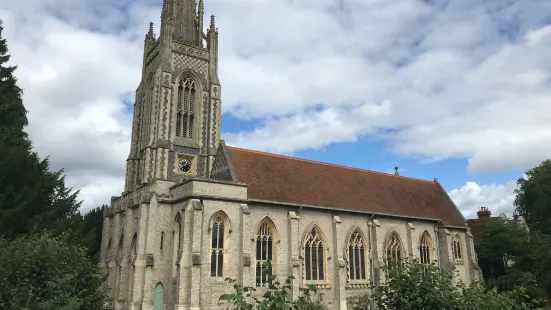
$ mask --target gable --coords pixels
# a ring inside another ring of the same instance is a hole
[[[219,146],[215,157],[210,175],[210,178],[222,181],[238,182],[233,168],[231,164],[231,158],[224,141],[220,140]]]
[[[311,161],[231,147],[227,147],[236,178],[239,182],[248,184],[248,199],[324,207],[336,209],[418,218],[441,220],[444,225],[451,226],[466,227],[465,219],[437,181],[428,181],[389,174]]]

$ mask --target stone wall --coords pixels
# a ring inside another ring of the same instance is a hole
[[[470,234],[465,229],[441,226],[437,220],[410,219],[363,213],[353,213],[342,210],[319,209],[247,200],[247,187],[243,184],[203,179],[192,179],[177,185],[163,181],[157,181],[141,192],[139,202],[127,208],[113,206],[106,212],[102,242],[102,266],[110,272],[108,283],[114,302],[114,309],[153,309],[154,290],[157,283],[163,283],[165,309],[217,309],[219,295],[232,292],[232,287],[223,280],[229,276],[247,286],[255,286],[256,233],[262,220],[268,217],[275,228],[273,267],[281,282],[289,275],[296,277],[294,295],[298,296],[298,288],[315,283],[323,299],[334,309],[346,309],[346,298],[368,292],[368,281],[384,282],[386,276],[379,270],[385,263],[385,243],[392,231],[398,234],[402,243],[402,258],[419,259],[419,246],[422,234],[426,231],[432,239],[431,256],[442,268],[457,267],[460,280],[468,285],[475,278],[474,267],[475,257]],[[316,225],[323,235],[325,263],[325,280],[309,282],[304,279],[304,237]],[[347,248],[350,235],[358,229],[369,245],[366,280],[349,281]],[[219,215],[224,219],[225,233],[225,245],[222,277],[211,277],[211,246],[214,217]],[[455,233],[462,239],[463,259],[452,259],[452,241]],[[260,287],[256,295],[261,295],[264,289]],[[136,247],[134,256],[132,247],[134,242]],[[122,235],[122,247],[118,249]]]

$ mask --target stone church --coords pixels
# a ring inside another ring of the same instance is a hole
[[[468,284],[480,277],[472,237],[462,215],[437,180],[430,181],[306,160],[226,146],[220,137],[222,90],[218,74],[218,32],[212,15],[207,32],[203,32],[204,12],[203,0],[164,0],[160,34],[157,39],[151,26],[145,37],[142,78],[136,91],[130,152],[127,161],[125,191],[118,197],[112,197],[110,206],[104,213],[100,266],[109,273],[108,282],[113,309],[185,309],[206,310],[217,309],[219,295],[233,291],[224,278],[236,279],[244,285],[257,287],[259,296],[269,285],[273,274],[283,280],[294,275],[293,296],[298,297],[300,287],[315,285],[330,309],[347,309],[346,298],[367,292],[369,283],[380,284],[386,278],[382,266],[397,268],[402,260],[417,260],[425,264],[434,263],[441,268],[457,268],[459,279]]]

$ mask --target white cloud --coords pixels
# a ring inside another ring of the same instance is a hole
[[[23,100],[28,111],[29,125],[27,129],[36,149],[42,157],[49,156],[52,168],[56,170],[64,168],[68,185],[81,190],[80,198],[85,199],[83,206],[84,210],[109,202],[109,196],[120,194],[123,188],[125,163],[129,148],[131,115],[122,100],[138,86],[141,73],[143,35],[147,29],[147,14],[138,18],[140,30],[133,28],[137,23],[128,21],[126,29],[121,30],[116,26],[119,20],[132,20],[134,12],[157,12],[157,8],[138,3],[125,15],[106,4],[90,7],[89,1],[57,1],[42,0],[17,3],[10,1],[0,1],[0,17],[4,22],[4,35],[7,39],[13,63],[18,65],[17,74],[20,86],[24,89]],[[139,38],[131,33],[140,33]]]
[[[480,207],[486,207],[492,212],[492,216],[498,216],[504,212],[507,216],[512,216],[514,209],[513,202],[515,198],[514,190],[517,188],[516,181],[512,180],[504,184],[494,184],[480,185],[475,182],[470,181],[468,182],[460,188],[451,190],[448,193],[450,197],[456,204],[465,217],[466,219],[477,218],[477,214],[476,214]]]
[[[307,148],[320,148],[335,142],[354,141],[367,134],[387,140],[392,151],[402,155],[419,155],[432,159],[468,157],[470,171],[491,171],[532,166],[550,154],[551,73],[551,26],[544,26],[550,15],[551,3],[547,1],[519,0],[508,4],[476,0],[421,1],[353,0],[344,1],[322,0],[284,1],[250,0],[206,0],[206,12],[216,14],[220,35],[220,75],[224,90],[224,111],[245,118],[261,119],[263,124],[250,131],[223,133],[230,144],[285,153]],[[154,21],[158,33],[161,0],[129,1],[42,0],[24,1],[0,0],[0,14],[14,63],[19,65],[17,72],[29,114],[30,125],[28,130],[36,148],[43,157],[49,155],[54,169],[65,168],[70,186],[81,187],[86,209],[103,202],[122,191],[126,157],[128,153],[131,115],[122,98],[132,97],[140,79],[143,41],[150,20]]]

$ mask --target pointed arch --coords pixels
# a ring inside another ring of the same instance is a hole
[[[196,141],[198,132],[197,128],[198,126],[197,121],[201,119],[200,113],[202,104],[202,91],[209,91],[205,89],[206,81],[202,76],[190,69],[186,69],[181,71],[178,75],[173,75],[176,77],[173,82],[175,82],[177,86],[176,92],[176,107],[175,136],[195,140]]]
[[[404,252],[403,243],[398,233],[394,230],[389,233],[385,241],[384,250],[385,265],[391,270],[401,267],[402,260],[404,256]]]
[[[364,281],[368,279],[368,264],[367,260],[369,256],[368,253],[368,246],[367,239],[361,230],[357,227],[351,230],[348,235],[346,241],[345,257],[347,261],[348,281]]]
[[[277,236],[277,232],[273,222],[267,215],[261,219],[256,228],[255,242],[256,244],[256,261],[255,265],[256,277],[256,287],[267,287],[271,285],[272,281],[272,275],[275,271],[277,252],[276,244]]]
[[[453,234],[452,243],[452,247],[453,259],[463,259],[463,252],[462,239],[458,232]]]
[[[306,281],[325,281],[327,272],[326,255],[326,244],[324,236],[320,228],[316,224],[312,224],[304,233],[302,245],[303,267],[303,276]]]
[[[137,233],[134,233],[133,237],[132,238],[130,249],[130,260],[131,264],[134,264],[135,260],[137,256]]]
[[[174,219],[173,226],[172,237],[173,259],[173,272],[172,276],[175,277],[178,273],[181,258],[182,248],[182,218],[180,212],[177,213]]]
[[[124,250],[124,234],[121,234],[117,248],[117,252],[116,257],[117,267],[115,283],[115,297],[118,298],[120,293],[121,293],[121,287],[123,268],[122,269]]]
[[[211,233],[211,277],[223,277],[227,265],[228,253],[229,220],[226,214],[222,211],[219,211],[211,217],[210,222],[209,229]]]
[[[164,308],[164,285],[160,282],[158,282],[155,287],[154,292],[154,305],[153,310],[163,310]]]
[[[108,242],[106,254],[106,257],[107,259],[110,258],[112,245],[112,239],[110,238]]]
[[[132,238],[130,249],[130,254],[129,258],[130,264],[128,287],[128,300],[131,301],[133,300],[134,281],[135,277],[135,269],[136,271],[135,263],[137,256],[137,233],[134,233],[133,237]]]
[[[124,235],[120,235],[122,236],[120,237],[117,249],[117,254],[116,252],[117,258],[117,264],[120,266],[122,264],[122,260],[124,252],[123,253],[124,241]]]
[[[425,230],[421,235],[419,243],[419,252],[420,262],[423,264],[428,265],[432,263],[433,242],[431,237],[429,233]]]

